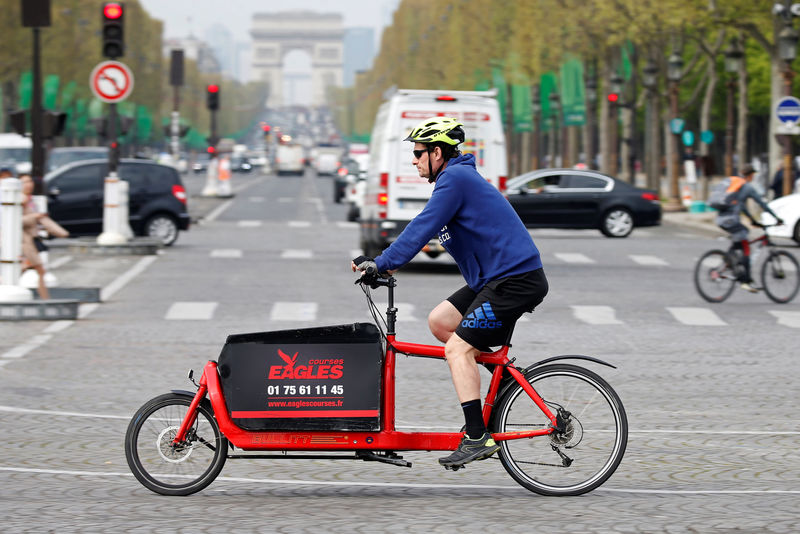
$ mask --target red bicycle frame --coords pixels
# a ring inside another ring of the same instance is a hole
[[[244,450],[393,450],[455,450],[463,436],[463,432],[400,432],[395,430],[395,364],[397,351],[414,356],[432,357],[444,359],[444,347],[395,341],[394,335],[387,335],[388,346],[382,372],[382,407],[381,430],[377,432],[325,431],[248,431],[237,426],[230,417],[220,384],[216,361],[208,361],[199,382],[199,388],[190,406],[185,419],[174,440],[176,444],[184,440],[187,431],[195,422],[197,405],[208,395],[222,434],[235,446]],[[495,364],[488,393],[484,400],[483,413],[484,421],[488,423],[499,389],[503,368],[507,369],[551,422],[552,426],[542,429],[492,434],[496,441],[536,437],[552,433],[556,425],[555,416],[518,369],[513,366],[507,356],[509,347],[505,346],[493,353],[483,353],[476,359],[480,363]]]

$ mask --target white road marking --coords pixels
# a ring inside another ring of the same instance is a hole
[[[233,202],[233,198],[224,202],[218,206],[211,212],[206,216],[202,218],[203,222],[212,222],[218,218],[224,211],[230,207]]]
[[[596,262],[582,253],[555,253],[554,256],[558,259],[567,263],[584,264],[593,264]]]
[[[35,335],[27,341],[10,349],[1,355],[0,368],[10,360],[18,359],[49,341],[55,333],[62,331],[74,324],[73,320],[60,320],[52,323],[43,329],[42,334]],[[150,264],[156,260],[158,256],[148,256],[143,258],[101,290],[101,300],[106,301],[135,277],[146,269]],[[99,303],[85,303],[79,305],[78,318],[86,317],[98,307]]]
[[[242,249],[215,249],[210,252],[210,257],[215,258],[242,258]]]
[[[720,318],[715,312],[707,308],[687,307],[667,307],[667,310],[672,314],[675,319],[685,325],[698,326],[727,326],[727,323]]]
[[[288,225],[292,228],[306,228],[311,226],[311,222],[309,221],[289,221]]]
[[[249,197],[249,201],[258,203],[266,201],[265,200],[265,198],[261,196],[251,196],[253,197]]]
[[[315,302],[275,302],[271,310],[270,317],[270,321],[312,321],[316,319],[318,304]]]
[[[2,358],[9,359],[16,359],[21,358],[33,350],[40,347],[52,338],[52,334],[39,334],[34,336],[26,342],[20,345],[16,346],[2,354]]]
[[[217,302],[175,302],[170,307],[165,316],[165,320],[208,320],[212,319],[215,310],[218,304]]]
[[[792,311],[769,311],[770,314],[777,318],[778,324],[792,328],[800,328],[800,312]]]
[[[650,255],[628,255],[635,263],[646,266],[667,266],[670,264],[668,262],[656,256]]]
[[[282,252],[280,257],[283,259],[310,259],[314,256],[312,250],[306,249],[287,249]]]
[[[622,324],[624,323],[615,317],[615,311],[611,306],[597,305],[592,306],[571,306],[575,318],[586,323],[594,325],[601,325]]]
[[[495,490],[508,490],[516,492],[527,491],[517,484],[501,485],[473,484],[430,484],[368,481],[333,481],[255,478],[219,476],[215,480],[215,484],[228,482],[237,483],[300,486],[357,487],[382,487],[428,489],[476,489],[490,491]],[[705,490],[701,489],[685,490],[671,490],[628,488],[616,488],[603,486],[593,491],[598,492],[683,495],[800,495],[800,490],[768,490],[748,489],[726,490]],[[128,472],[67,470],[0,466],[0,472],[9,472],[45,475],[87,477],[122,477],[129,478],[134,476]],[[173,475],[177,478],[181,475]]]
[[[261,227],[262,225],[262,221],[258,220],[240,220],[237,225],[238,227],[247,228]]]
[[[356,228],[360,227],[358,222],[344,221],[337,221],[336,226],[339,228]]]

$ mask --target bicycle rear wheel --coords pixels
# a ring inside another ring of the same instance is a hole
[[[195,422],[188,432],[184,442],[175,447],[172,442],[185,417],[192,399],[186,396],[170,393],[154,398],[139,409],[130,422],[125,439],[125,451],[128,464],[135,477],[146,487],[156,493],[167,495],[188,495],[201,490],[209,485],[221,471],[227,458],[228,440],[221,434],[211,409],[202,404],[198,408]]]
[[[620,399],[611,387],[594,372],[570,364],[556,364],[534,369],[525,377],[554,413],[560,413],[565,422],[564,431],[541,437],[501,441],[498,455],[506,471],[522,486],[538,494],[553,496],[566,496],[583,494],[600,486],[612,475],[622,460],[627,445],[628,425],[626,415]],[[499,405],[494,432],[510,432],[551,427],[550,421],[517,383],[504,396]]]
[[[778,303],[786,303],[792,300],[796,295],[800,289],[800,268],[797,261],[794,256],[787,252],[782,250],[777,250],[771,252],[762,266],[761,271],[762,282],[765,292],[770,299]]]
[[[733,262],[728,254],[721,250],[713,250],[704,254],[697,262],[695,267],[694,278],[695,287],[702,298],[709,302],[718,303],[728,298],[734,289],[737,278]]]

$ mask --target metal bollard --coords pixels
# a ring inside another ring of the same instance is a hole
[[[2,281],[0,288],[0,302],[16,302],[32,300],[32,295],[30,291],[17,285],[20,276],[22,247],[22,196],[21,181],[16,178],[5,178],[0,181],[0,277]]]
[[[119,207],[120,197],[120,180],[116,172],[112,172],[105,178],[104,190],[103,232],[98,237],[96,242],[100,245],[117,245],[126,243],[126,239],[120,231],[120,211]]]

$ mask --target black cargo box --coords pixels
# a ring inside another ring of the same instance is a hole
[[[357,323],[347,325],[230,335],[217,362],[226,405],[233,420],[242,429],[259,431],[272,430],[289,430],[376,431],[380,429],[380,393],[383,352],[381,334],[372,323]]]

